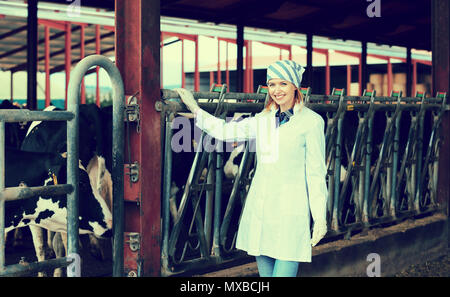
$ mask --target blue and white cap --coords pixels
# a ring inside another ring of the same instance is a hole
[[[299,89],[301,84],[303,74],[305,70],[305,68],[295,62],[291,60],[283,60],[281,61],[277,61],[269,66],[267,69],[267,78],[266,83],[271,79],[275,78],[279,78],[290,82],[294,84]]]

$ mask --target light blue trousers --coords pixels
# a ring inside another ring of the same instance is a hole
[[[288,261],[276,259],[266,256],[256,256],[256,260],[260,277],[296,277],[297,275],[299,262],[293,261]]]

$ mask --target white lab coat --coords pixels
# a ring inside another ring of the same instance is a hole
[[[236,247],[254,256],[265,255],[276,259],[303,262],[311,262],[310,210],[314,221],[321,220],[326,220],[326,207],[328,194],[326,180],[324,122],[319,115],[302,104],[295,104],[294,109],[294,115],[285,123],[277,128],[275,116],[277,110],[273,105],[271,111],[264,110],[253,117],[247,118],[239,122],[226,122],[213,116],[202,110],[198,111],[196,117],[196,125],[215,138],[225,141],[255,139],[256,143],[257,167],[246,200],[245,205],[239,225]]]

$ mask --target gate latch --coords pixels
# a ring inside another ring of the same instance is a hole
[[[127,103],[125,106],[125,117],[124,117],[126,122],[134,122],[138,123],[136,128],[138,133],[140,132],[140,107],[136,95],[133,95],[127,99]]]
[[[139,164],[136,160],[133,164],[126,164],[125,166],[128,170],[129,168],[129,172],[126,172],[126,175],[129,175],[130,181],[130,182],[135,183],[137,183],[139,179]]]
[[[129,237],[129,238],[130,239],[125,242],[128,243],[130,247],[130,250],[134,252],[138,251],[140,248],[140,237],[139,233],[130,233],[126,235]]]

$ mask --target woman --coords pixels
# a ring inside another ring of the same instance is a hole
[[[183,102],[195,116],[197,126],[219,140],[228,141],[254,139],[256,143],[257,166],[239,225],[236,248],[247,251],[248,255],[255,255],[260,276],[297,276],[299,262],[311,262],[311,247],[317,244],[327,233],[326,212],[327,191],[326,182],[324,122],[319,115],[304,105],[302,95],[299,89],[304,68],[293,61],[286,60],[275,62],[267,68],[267,82],[270,98],[264,110],[254,116],[238,122],[226,122],[213,116],[200,108],[190,92],[183,89],[176,89]],[[313,234],[310,238],[310,210],[314,221]]]

